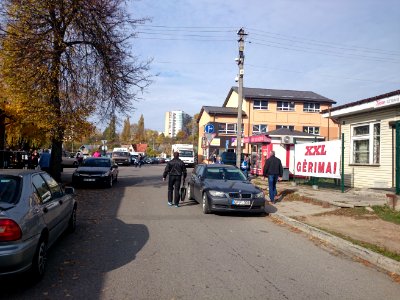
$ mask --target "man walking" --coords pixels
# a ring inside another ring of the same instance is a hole
[[[42,153],[40,155],[39,159],[39,163],[40,169],[49,173],[50,171],[50,165],[51,155],[48,149],[44,149]]]
[[[277,181],[281,181],[283,174],[283,169],[282,164],[280,159],[275,156],[275,151],[271,151],[270,157],[266,160],[263,171],[264,180],[268,175],[269,196],[271,202],[274,203],[277,201],[277,192],[276,187]]]
[[[179,193],[182,177],[183,175],[183,181],[185,181],[187,175],[187,171],[185,165],[183,161],[179,159],[179,152],[174,152],[173,154],[174,158],[168,162],[165,168],[163,175],[163,181],[165,181],[168,174],[169,175],[168,186],[168,205],[171,206],[173,205],[172,201],[174,193],[174,203],[175,207],[179,207],[179,202],[180,198]]]

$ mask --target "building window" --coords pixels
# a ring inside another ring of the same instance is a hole
[[[303,111],[306,112],[320,112],[320,104],[318,103],[304,103],[303,107]]]
[[[319,127],[307,126],[303,126],[303,132],[309,133],[310,134],[319,135],[320,131],[320,128]]]
[[[369,124],[357,125],[353,126],[351,131],[352,135],[351,139],[352,153],[352,163],[357,164],[380,164],[380,123],[371,123]]]
[[[268,130],[268,126],[264,124],[256,124],[258,125],[253,125],[252,134],[256,135],[259,134],[266,133]]]
[[[294,102],[290,102],[278,101],[277,104],[277,110],[280,111],[295,111],[295,106]]]
[[[294,125],[276,125],[276,129],[278,129],[285,128],[293,131],[294,129]]]
[[[256,110],[268,110],[268,101],[264,100],[254,100],[253,105],[253,109]]]
[[[218,126],[218,133],[223,134],[237,134],[237,124],[235,123],[219,123]],[[242,126],[242,133],[244,129],[243,123]]]

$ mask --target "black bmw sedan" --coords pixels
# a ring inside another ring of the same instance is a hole
[[[224,211],[234,211],[260,213],[265,213],[265,196],[262,190],[248,181],[241,170],[232,165],[216,164],[199,164],[194,169],[188,183],[188,190],[187,192],[188,198],[202,204],[203,213],[207,214],[211,212]]]
[[[84,184],[91,185],[95,184],[108,187],[112,187],[114,182],[116,182],[118,178],[118,165],[111,159],[107,157],[89,157],[84,160],[82,164],[75,170],[72,176],[72,184],[76,187],[80,186]]]

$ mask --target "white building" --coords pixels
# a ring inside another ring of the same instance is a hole
[[[396,192],[400,194],[400,89],[389,93],[357,101],[332,108],[323,112],[323,116],[335,120],[340,126],[340,131],[344,138],[344,179],[345,185],[358,188],[396,188]]]
[[[169,111],[171,112],[166,112],[165,117],[165,126],[164,135],[167,136],[171,137],[175,137],[178,132],[183,130],[184,132],[185,124],[186,126],[188,120],[190,120],[190,116],[184,112],[182,111]]]

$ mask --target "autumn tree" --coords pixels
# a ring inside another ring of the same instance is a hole
[[[130,144],[131,142],[132,137],[131,134],[131,127],[129,119],[129,116],[128,118],[124,120],[124,124],[120,137],[121,143],[126,144]]]
[[[179,131],[178,131],[175,137],[176,141],[176,143],[185,143],[186,141],[186,139],[187,135],[185,131],[181,130]]]
[[[109,144],[113,144],[117,142],[117,136],[118,136],[116,132],[116,117],[114,116],[112,116],[110,122],[108,126],[103,132],[103,139],[107,140],[108,145]]]
[[[138,125],[137,130],[135,134],[135,142],[138,143],[142,143],[146,141],[145,132],[144,120],[143,113],[140,117],[140,118],[137,125]]]
[[[144,19],[134,19],[127,13],[125,0],[28,0],[24,1],[2,0],[0,26],[1,41],[0,48],[0,71],[7,90],[7,97],[15,117],[23,115],[23,122],[32,123],[31,128],[36,128],[43,135],[48,135],[52,147],[50,173],[60,181],[62,144],[66,128],[73,124],[77,125],[96,114],[106,119],[118,112],[126,113],[133,109],[133,100],[137,99],[137,92],[142,90],[150,84],[148,74],[149,62],[141,62],[129,52],[129,40],[135,37],[135,25],[143,23]]]
[[[199,114],[195,114],[191,120],[191,121],[188,126],[190,129],[190,136],[189,138],[191,142],[195,147],[195,148],[199,147],[197,145],[199,137],[199,127],[197,121]]]

